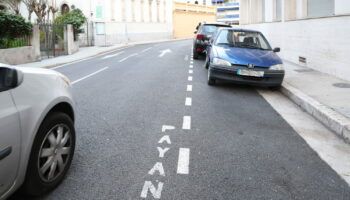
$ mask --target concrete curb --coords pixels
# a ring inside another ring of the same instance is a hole
[[[350,120],[346,117],[327,106],[317,101],[311,97],[305,94],[301,91],[285,82],[284,82],[280,90],[282,93],[314,117],[331,130],[333,131],[345,141],[345,142],[350,144]]]
[[[182,38],[180,39],[173,39],[165,40],[151,41],[135,43],[126,44],[115,48],[103,51],[98,52],[94,54],[80,58],[67,62],[56,63],[52,65],[40,66],[40,68],[48,68],[48,69],[64,65],[66,65],[81,61],[89,59],[96,56],[109,53],[117,50],[134,46],[141,45],[149,44],[160,43],[168,42],[186,40],[191,39],[193,38]]]

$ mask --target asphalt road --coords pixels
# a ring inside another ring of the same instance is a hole
[[[206,84],[207,72],[203,66],[204,60],[195,60],[191,69],[191,40],[135,46],[55,69],[66,75],[73,81],[74,95],[77,105],[76,115],[77,145],[74,159],[66,180],[54,191],[41,199],[134,199],[186,199],[190,200],[265,199],[350,199],[350,189],[347,183],[326,163],[318,155],[270,105],[253,87],[221,83],[213,87]],[[162,156],[157,147],[166,153]],[[14,199],[22,199],[16,195]]]

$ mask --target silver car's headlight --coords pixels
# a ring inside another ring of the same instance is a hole
[[[283,64],[276,64],[278,65],[274,65],[269,68],[269,70],[277,70],[281,71],[284,70]]]
[[[225,60],[218,58],[214,58],[213,61],[214,66],[215,65],[230,66],[231,66],[231,63]]]
[[[71,81],[64,75],[60,73],[58,73],[59,77],[69,86],[71,86]]]

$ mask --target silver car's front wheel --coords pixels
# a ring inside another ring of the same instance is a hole
[[[42,180],[46,182],[50,182],[54,180],[61,175],[64,170],[68,160],[70,156],[70,152],[72,148],[71,135],[71,130],[67,125],[63,124],[59,124],[54,127],[48,132],[41,145],[38,158],[38,166],[39,174]]]
[[[27,171],[24,184],[23,183],[22,192],[31,196],[38,196],[47,193],[56,187],[64,178],[71,164],[75,148],[75,128],[71,117],[65,113],[59,112],[55,112],[48,115],[42,123],[38,131],[33,144],[30,157],[28,163]]]

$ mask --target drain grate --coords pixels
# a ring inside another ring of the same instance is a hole
[[[311,72],[314,70],[310,69],[297,69],[293,71],[300,72]]]
[[[350,83],[337,83],[333,84],[333,86],[340,88],[350,88]]]

